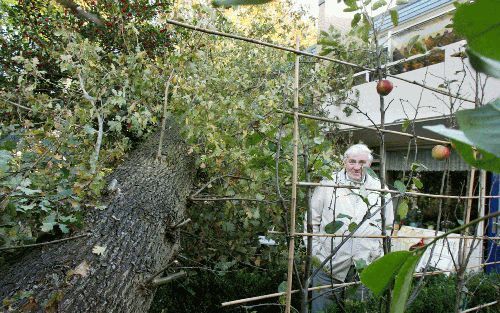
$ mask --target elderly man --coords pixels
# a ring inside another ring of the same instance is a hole
[[[366,174],[366,169],[370,167],[373,159],[370,149],[365,144],[357,144],[348,148],[343,156],[344,168],[333,174],[332,180],[323,180],[320,184],[327,185],[356,186],[360,189],[324,187],[317,187],[314,192],[311,201],[313,233],[328,233],[342,225],[334,234],[349,234],[349,225],[353,227],[360,224],[367,211],[370,210],[370,217],[364,221],[355,233],[356,236],[370,235],[381,235],[381,210],[384,210],[386,223],[388,227],[392,226],[394,217],[392,204],[389,193],[385,199],[385,206],[381,207],[380,192],[366,190],[365,188],[381,189],[381,185],[378,179]],[[314,286],[351,281],[356,279],[356,264],[368,264],[383,254],[382,243],[381,239],[353,238],[343,244],[336,253],[317,274],[312,280]],[[323,262],[342,241],[342,237],[322,237],[314,236],[312,254],[317,267],[318,261]],[[324,292],[313,292],[312,313],[324,311],[332,302],[331,291]]]

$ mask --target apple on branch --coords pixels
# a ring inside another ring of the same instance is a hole
[[[437,160],[444,160],[449,158],[451,153],[451,151],[448,147],[441,145],[437,145],[433,147],[432,152],[432,157]]]
[[[383,79],[385,80],[382,80],[378,81],[376,88],[378,94],[384,96],[388,95],[392,90],[393,89],[393,85],[391,81]]]

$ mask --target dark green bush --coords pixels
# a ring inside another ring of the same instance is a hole
[[[286,269],[280,270],[271,268],[260,270],[244,268],[236,271],[229,271],[222,275],[208,271],[199,271],[193,274],[184,280],[180,279],[169,285],[164,286],[158,290],[149,313],[180,313],[184,312],[188,313],[243,312],[247,312],[245,309],[240,306],[221,308],[220,304],[223,302],[277,292],[277,287],[286,277]],[[270,306],[263,306],[248,310],[249,313],[253,311],[270,313],[280,311],[278,306],[274,305]],[[279,304],[279,298],[272,298],[265,301],[257,302],[253,302],[247,305],[252,305],[266,303],[270,303]]]
[[[222,302],[277,292],[277,286],[286,278],[286,269],[276,267],[263,270],[244,268],[234,271],[229,271],[222,275],[208,271],[193,272],[187,279],[176,281],[159,289],[149,313],[187,313],[250,312],[268,313],[281,312],[283,307],[278,306],[280,299],[276,298],[245,304],[250,306],[259,304],[270,303],[274,305],[259,306],[246,310],[241,306],[223,308],[219,307]],[[438,275],[426,277],[425,286],[423,287],[415,300],[408,309],[406,313],[452,313],[455,300],[455,276]],[[468,292],[465,302],[467,308],[473,307],[500,299],[500,274],[490,274],[478,273],[467,278],[466,285]],[[380,297],[372,297],[367,301],[363,302],[349,299],[344,302],[345,313],[380,313]],[[487,308],[481,309],[480,313],[495,313],[500,312],[498,304]],[[343,312],[335,303],[328,309],[327,313],[338,313]],[[299,308],[299,303],[293,303],[294,307]],[[299,300],[296,295],[294,301]]]
[[[453,312],[456,294],[455,288],[456,280],[456,276],[452,275],[448,276],[442,275],[430,276],[426,278],[425,285],[420,291],[416,299],[407,309],[406,313],[448,313]],[[468,292],[465,301],[465,308],[469,308],[494,301],[500,299],[500,274],[490,274],[479,273],[469,276],[466,280],[466,285]],[[345,301],[345,311],[351,313],[380,313],[379,302],[380,298],[376,297],[372,297],[369,301],[364,302],[349,300]],[[496,313],[500,312],[498,304],[481,309],[480,313]],[[336,313],[343,312],[335,304],[328,311],[328,313]],[[414,283],[416,284],[417,278]]]

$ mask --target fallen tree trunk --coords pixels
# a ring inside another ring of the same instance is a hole
[[[32,248],[13,265],[0,270],[0,296],[6,310],[57,312],[147,312],[154,295],[154,286],[143,283],[167,265],[178,248],[179,240],[179,230],[172,227],[182,221],[187,197],[192,183],[193,169],[192,160],[177,132],[172,127],[167,129],[163,141],[162,160],[156,160],[159,134],[152,136],[137,149],[131,152],[126,161],[115,170],[108,180],[114,185],[105,200],[107,206],[104,210],[92,209],[86,212],[85,227],[79,234],[89,234],[83,237],[55,244]]]

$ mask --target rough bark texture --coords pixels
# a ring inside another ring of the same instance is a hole
[[[142,282],[167,265],[178,248],[179,238],[178,230],[173,230],[168,227],[183,219],[186,199],[190,190],[193,174],[192,160],[188,155],[187,150],[174,127],[167,127],[162,149],[163,153],[161,162],[155,161],[159,134],[152,136],[137,149],[132,152],[124,163],[118,167],[110,177],[109,181],[116,179],[119,190],[111,191],[105,200],[107,206],[106,210],[89,209],[86,220],[86,228],[82,232],[88,232],[89,236],[57,244],[34,248],[19,259],[16,264],[0,270],[0,299],[21,311],[69,312],[147,312],[155,291],[144,287]],[[32,293],[32,298],[15,301],[15,296],[24,290]],[[95,245],[107,247],[103,255],[97,255],[91,251]]]

